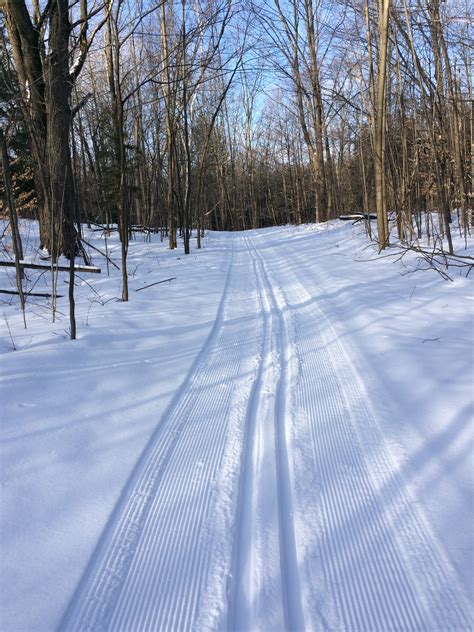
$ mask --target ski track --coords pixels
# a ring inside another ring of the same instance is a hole
[[[225,629],[247,632],[259,630],[342,630],[362,632],[470,630],[469,608],[451,568],[387,452],[363,385],[328,320],[308,290],[305,274],[316,274],[301,256],[271,243],[271,237],[239,234],[232,238],[233,249],[224,290],[214,325],[195,362],[164,415],[128,483],[61,624],[61,631],[110,630],[114,632]]]
[[[170,406],[128,486],[85,577],[81,583],[59,629],[67,630],[189,630],[195,624],[199,600],[206,591],[206,582],[213,552],[209,545],[207,530],[212,528],[212,510],[219,470],[225,458],[227,426],[233,404],[239,401],[238,386],[245,386],[240,376],[253,367],[246,359],[253,358],[259,345],[255,338],[261,331],[257,324],[256,296],[247,282],[244,293],[241,284],[241,278],[248,278],[248,253],[238,248],[229,267],[228,277],[216,319],[216,323],[189,374]]]
[[[246,428],[246,441],[243,452],[232,570],[233,584],[230,589],[228,628],[234,630],[304,629],[299,596],[299,580],[297,568],[291,504],[291,487],[285,429],[286,402],[290,377],[286,326],[262,259],[250,239],[246,240],[257,276],[263,322],[262,359],[249,401]]]
[[[289,421],[292,425],[294,452],[307,457],[300,460],[295,474],[295,508],[297,536],[301,524],[300,573],[305,586],[303,609],[316,628],[329,629],[332,620],[335,629],[368,631],[391,630],[471,630],[469,608],[454,573],[407,490],[407,485],[397,473],[386,450],[361,380],[351,365],[329,321],[299,279],[314,276],[314,268],[301,256],[285,256],[283,247],[279,253],[261,237],[268,266],[272,271],[272,285],[284,294],[285,308],[291,316],[297,375]],[[327,596],[333,594],[333,603],[327,603]],[[312,514],[313,525],[305,525]],[[304,443],[309,440],[311,451]]]

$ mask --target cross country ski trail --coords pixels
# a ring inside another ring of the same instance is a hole
[[[289,387],[291,380],[290,352],[286,331],[277,300],[267,276],[262,259],[250,241],[246,240],[250,256],[254,261],[260,297],[260,308],[263,315],[263,336],[260,365],[248,405],[245,442],[242,460],[234,545],[234,561],[229,602],[228,628],[234,630],[303,629],[300,604],[299,585],[292,516],[291,495],[291,482],[285,424]]]
[[[406,482],[398,475],[387,451],[362,381],[353,368],[329,321],[305,286],[305,280],[316,276],[302,257],[287,257],[261,238],[255,240],[265,254],[265,264],[271,272],[270,283],[282,296],[294,359],[295,378],[290,412],[287,417],[293,457],[295,530],[306,629],[387,630],[470,630],[469,608],[454,573],[409,492]]]
[[[133,632],[157,630],[342,630],[366,632],[392,630],[469,630],[468,608],[449,565],[402,478],[395,472],[362,383],[327,319],[306,286],[303,260],[289,258],[268,237],[239,233],[227,239],[233,246],[226,283],[212,332],[161,421],[126,488],[60,626],[65,630],[104,630]]]
[[[69,630],[189,630],[198,621],[198,604],[206,603],[205,613],[214,619],[212,600],[225,601],[225,587],[220,570],[228,541],[229,520],[226,516],[232,506],[240,456],[242,427],[249,393],[258,361],[256,355],[262,331],[252,270],[245,247],[238,241],[229,269],[227,282],[213,329],[197,360],[159,425],[129,484],[63,621],[61,628]],[[217,590],[212,578],[217,574],[221,580]]]

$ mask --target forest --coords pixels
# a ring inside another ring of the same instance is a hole
[[[441,251],[453,255],[452,218],[465,239],[469,238],[473,164],[472,38],[469,0],[176,0],[172,2],[149,0],[1,0],[0,103],[3,184],[2,213],[10,222],[17,259],[23,257],[16,216],[39,219],[41,245],[55,262],[63,254],[69,259],[73,281],[75,257],[87,258],[81,227],[86,223],[120,232],[124,301],[128,300],[127,252],[136,230],[159,231],[172,250],[181,238],[189,255],[193,233],[199,250],[204,230],[239,230],[291,223],[322,222],[347,214],[376,215],[376,228],[366,219],[367,234],[383,251],[390,243],[390,233],[410,248],[425,234]]]
[[[474,318],[472,0],[0,0],[0,630],[7,632],[190,632],[319,632],[458,631],[474,629],[473,326]]]

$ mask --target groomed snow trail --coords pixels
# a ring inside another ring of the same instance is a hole
[[[285,321],[292,353],[294,375],[291,405],[286,417],[293,465],[293,505],[304,622],[304,629],[387,630],[471,630],[468,606],[454,572],[442,553],[410,494],[407,483],[397,474],[370,407],[368,394],[361,379],[354,370],[329,321],[319,307],[315,297],[317,286],[330,280],[330,263],[324,271],[316,271],[286,243],[276,248],[263,235],[255,238],[256,248],[264,255],[270,283],[281,298],[280,309]],[[312,294],[304,285],[312,280]]]
[[[372,411],[365,387],[309,288],[307,279],[331,271],[311,272],[295,254],[269,235],[248,233],[222,238],[229,247],[229,273],[214,327],[188,375],[167,410],[129,482],[61,624],[63,630],[105,630],[129,632],[172,630],[340,630],[374,632],[393,630],[470,630],[469,608],[454,573],[420,512],[407,484],[396,471]]]
[[[291,482],[285,421],[291,376],[290,349],[282,316],[275,294],[265,270],[262,259],[250,240],[246,240],[257,275],[263,324],[263,337],[260,366],[248,406],[245,443],[242,462],[234,550],[233,582],[229,597],[228,629],[236,630],[303,629],[291,501]]]

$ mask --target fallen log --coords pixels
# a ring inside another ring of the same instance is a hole
[[[157,234],[160,230],[160,228],[152,227],[140,224],[135,224],[130,226],[132,231],[136,231],[150,233]]]
[[[363,219],[375,220],[377,215],[373,214],[369,214],[355,213],[356,214],[340,215],[339,218],[340,220],[345,221],[359,221]]]
[[[35,292],[23,292],[24,297],[25,296],[31,296],[49,298],[53,296],[51,293]],[[19,294],[18,290],[8,290],[0,289],[0,294],[17,295]],[[62,297],[64,295],[55,294],[56,298]]]
[[[21,260],[19,263],[20,267],[30,269],[49,270],[69,272],[70,270],[70,266],[61,266],[54,264],[44,264],[32,263]],[[80,272],[101,274],[101,269],[94,266],[88,266],[74,265],[74,270]],[[8,261],[0,261],[0,266],[9,267],[15,267],[15,263]]]

